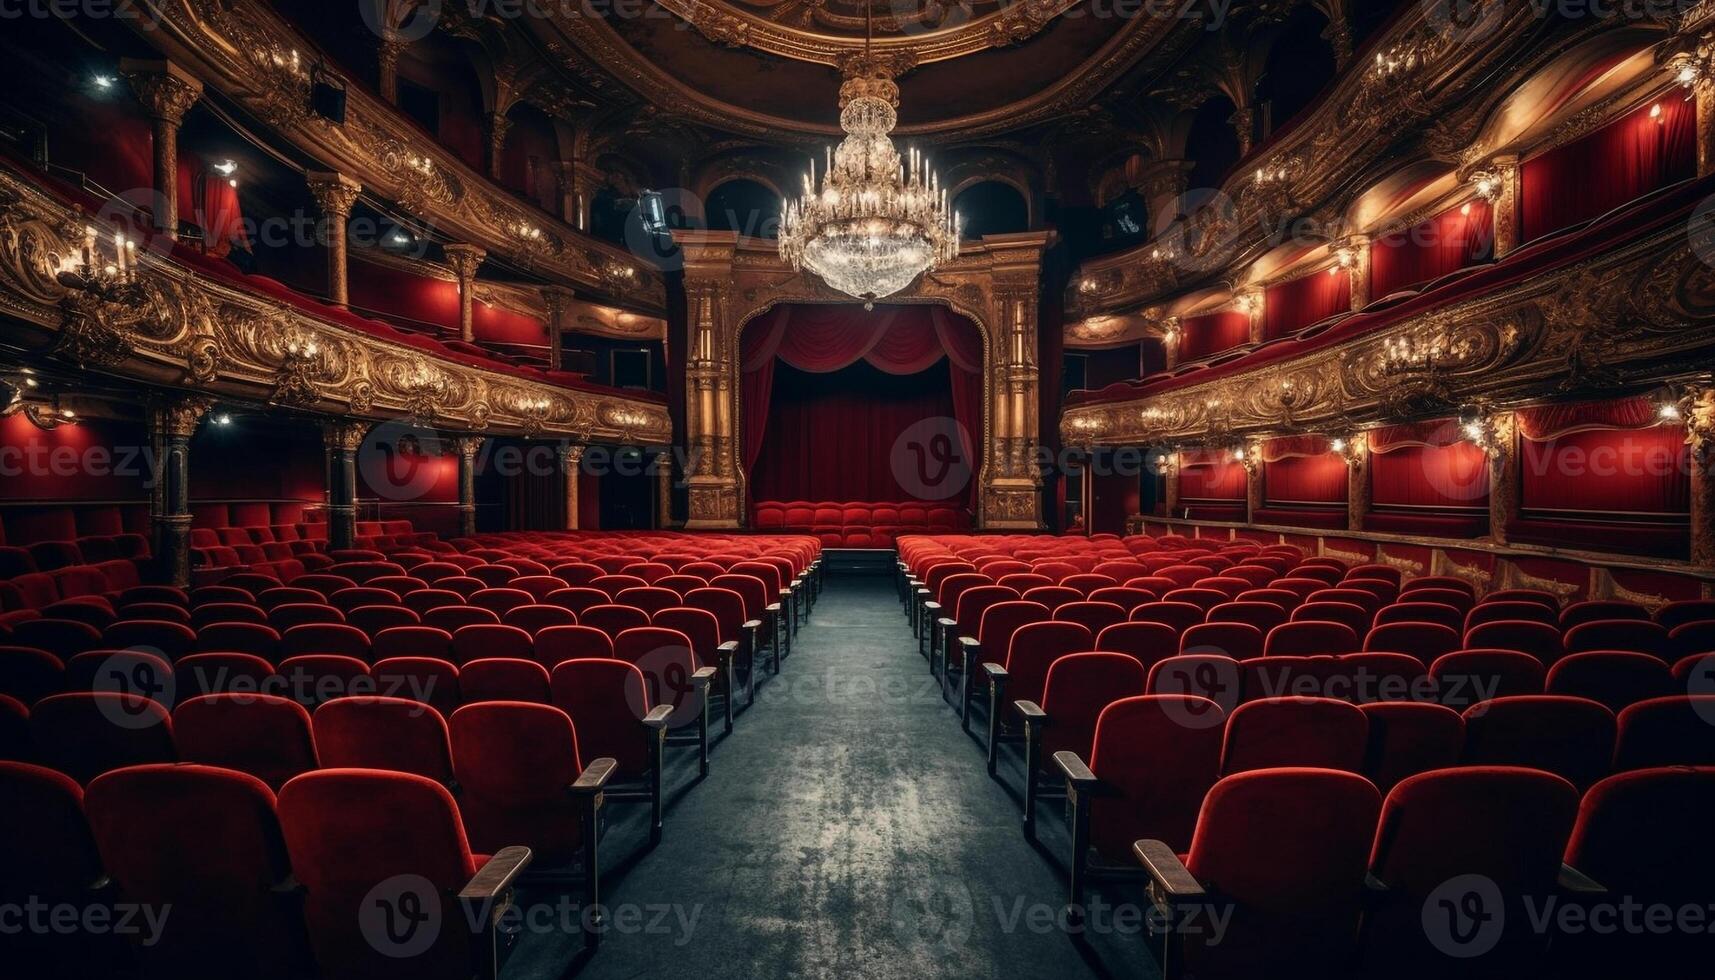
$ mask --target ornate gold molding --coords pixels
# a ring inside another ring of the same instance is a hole
[[[152,253],[141,254],[133,282],[99,294],[66,287],[55,275],[63,259],[79,254],[87,217],[47,196],[9,169],[0,169],[0,314],[47,342],[50,352],[139,381],[188,389],[200,396],[282,401],[308,409],[371,419],[420,418],[463,430],[607,441],[669,442],[671,429],[665,406],[619,395],[575,390],[433,357],[422,351],[315,317],[299,309],[202,276]]]
[[[345,124],[338,125],[311,112],[309,67],[306,54],[316,47],[259,0],[163,0],[155,17],[138,21],[145,40],[212,89],[252,113],[316,160],[320,169],[346,174],[374,193],[395,201],[451,238],[472,242],[542,273],[653,312],[664,310],[665,296],[661,275],[622,249],[597,240],[519,200],[417,130],[394,107],[358,86],[347,87]],[[630,276],[613,274],[616,269],[632,269]]]
[[[1618,250],[1513,285],[1483,297],[1432,310],[1381,333],[1357,338],[1289,361],[1269,364],[1214,380],[1123,401],[1075,406],[1063,413],[1062,431],[1096,444],[1127,445],[1201,441],[1212,428],[1230,435],[1268,435],[1307,430],[1340,431],[1355,424],[1448,414],[1475,403],[1518,404],[1568,391],[1635,388],[1680,375],[1715,345],[1715,270],[1700,257],[1712,242],[1692,241],[1680,224]],[[1420,350],[1433,346],[1440,352],[1432,361],[1389,365],[1388,351],[1404,337]]]

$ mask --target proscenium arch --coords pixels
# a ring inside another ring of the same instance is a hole
[[[978,486],[979,512],[973,516],[973,526],[980,526],[982,516],[980,509],[982,490],[989,480],[994,417],[994,399],[997,395],[994,354],[996,345],[987,316],[955,302],[951,297],[896,294],[881,301],[883,305],[912,306],[941,306],[975,325],[982,344],[982,429],[975,448],[980,461],[973,473]],[[742,389],[744,334],[756,321],[778,307],[796,305],[845,306],[861,304],[861,300],[830,298],[824,294],[804,294],[774,297],[738,316],[727,340],[727,367],[734,382],[731,398],[733,409],[733,430],[735,434],[744,432],[745,408]],[[739,514],[744,526],[750,526],[751,503],[746,468],[735,463],[742,447],[736,446],[734,473],[739,499]]]

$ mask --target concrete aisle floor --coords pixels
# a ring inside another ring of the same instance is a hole
[[[1157,974],[1138,927],[1140,888],[1128,882],[1104,886],[1104,898],[1133,905],[1128,916],[1109,916],[1079,942],[1058,925],[1065,881],[1056,867],[1068,851],[1058,800],[1044,806],[1041,851],[1021,835],[1017,792],[1023,764],[1003,759],[1000,782],[987,777],[981,745],[962,731],[919,657],[889,577],[829,577],[813,616],[802,628],[780,676],[769,679],[731,737],[716,743],[710,778],[698,784],[691,749],[671,765],[665,840],[647,854],[637,807],[618,810],[604,840],[605,900],[613,905],[612,928],[598,954],[576,968],[578,977],[819,978],[1150,978]],[[576,946],[561,936],[526,936],[507,967],[506,977],[558,977]]]

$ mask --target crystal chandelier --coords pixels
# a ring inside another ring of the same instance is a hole
[[[955,258],[959,254],[960,219],[949,210],[946,191],[915,149],[903,160],[889,135],[897,123],[898,85],[871,57],[872,14],[866,7],[866,43],[862,63],[840,88],[841,127],[847,135],[837,148],[829,149],[824,174],[819,186],[813,156],[802,197],[786,204],[778,239],[780,254],[797,270],[808,268],[833,288],[865,301],[865,309],[873,308],[873,300],[899,292],[921,274]]]

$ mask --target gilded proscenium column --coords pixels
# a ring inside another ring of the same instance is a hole
[[[1248,338],[1250,343],[1257,344],[1263,341],[1266,329],[1265,316],[1265,291],[1260,287],[1246,290],[1240,293],[1238,298],[1239,310],[1248,316]]]
[[[1492,213],[1494,224],[1494,254],[1497,259],[1505,257],[1519,246],[1520,161],[1518,155],[1495,156],[1490,165],[1498,181],[1498,186],[1492,205]]]
[[[741,526],[744,520],[740,486],[738,419],[743,407],[738,405],[739,347],[737,313],[729,308],[729,290],[736,289],[734,268],[738,237],[731,232],[677,231],[673,235],[683,257],[688,326],[686,439],[689,456],[683,468],[688,500],[684,526],[689,529],[729,529]]]
[[[1715,568],[1715,474],[1710,471],[1715,465],[1715,389],[1705,389],[1694,394],[1687,417],[1688,439],[1691,453],[1690,496],[1690,557],[1693,564],[1705,568]]]
[[[558,448],[564,485],[565,513],[564,526],[566,530],[578,530],[580,526],[579,475],[585,446],[577,444],[566,444]]]
[[[395,26],[389,22],[381,28],[377,54],[378,90],[383,99],[389,103],[396,105],[398,101],[398,59],[405,42]]]
[[[1346,455],[1348,470],[1348,506],[1347,529],[1353,531],[1362,531],[1371,505],[1371,487],[1369,477],[1369,455],[1367,451],[1367,436],[1361,433],[1352,437],[1352,444],[1348,447]]]
[[[171,584],[181,587],[189,587],[191,572],[190,533],[192,520],[188,499],[189,461],[189,444],[201,420],[212,404],[206,399],[193,397],[176,400],[156,407],[152,412],[151,423],[160,455],[161,513],[156,515],[155,545],[160,562]]]
[[[1353,235],[1344,239],[1339,248],[1342,264],[1348,276],[1351,311],[1359,311],[1370,303],[1371,251],[1371,241],[1367,235]]]
[[[654,462],[657,472],[657,503],[656,526],[659,530],[672,527],[672,502],[673,468],[671,452],[659,451],[654,455]]]
[[[325,424],[323,431],[327,462],[327,509],[329,550],[352,548],[355,540],[358,480],[356,458],[368,429],[367,423],[354,420],[342,420]]]
[[[500,179],[506,138],[512,122],[505,112],[495,112],[489,114],[488,129],[488,176],[495,179]]]
[[[477,507],[476,502],[475,483],[477,460],[484,441],[482,437],[467,436],[453,439],[452,444],[457,457],[458,505],[460,534],[465,537],[473,536],[476,532]]]
[[[468,343],[474,342],[473,305],[473,286],[477,271],[486,257],[486,250],[478,246],[467,244],[448,244],[443,249],[447,262],[456,275],[459,289],[460,311],[459,331],[461,340]]]
[[[1168,452],[1163,458],[1168,462],[1163,472],[1164,492],[1164,516],[1171,518],[1176,516],[1179,509],[1180,489],[1180,472],[1181,454],[1177,452]]]
[[[1163,321],[1162,337],[1164,361],[1164,370],[1169,372],[1176,369],[1178,362],[1180,339],[1180,325],[1177,317],[1171,317]]]
[[[1697,173],[1700,177],[1715,173],[1715,77],[1705,75],[1698,78],[1693,87],[1695,106],[1695,121],[1697,148]]]
[[[327,252],[329,300],[332,304],[341,307],[348,306],[348,256],[347,225],[351,211],[362,190],[360,182],[341,174],[312,170],[306,177],[308,188],[326,220],[320,232]]]
[[[170,239],[177,239],[179,210],[178,153],[178,133],[185,114],[202,96],[202,83],[169,62],[123,59],[120,65],[151,120],[153,147],[153,188],[156,200],[155,225]]]
[[[558,371],[563,370],[563,336],[565,328],[564,319],[573,298],[573,292],[562,287],[551,286],[543,288],[542,294],[547,315],[546,329],[548,337],[549,370]]]
[[[1518,450],[1516,415],[1507,411],[1489,417],[1492,444],[1489,448],[1490,484],[1489,510],[1491,539],[1497,544],[1507,544],[1507,529],[1516,516],[1520,493],[1520,454]]]

